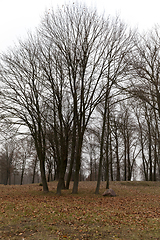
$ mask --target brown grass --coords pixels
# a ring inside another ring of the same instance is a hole
[[[130,240],[147,239],[160,239],[160,182],[111,182],[110,187],[116,192],[117,196],[113,198],[107,197],[103,197],[102,194],[105,190],[105,183],[102,183],[99,196],[94,194],[96,182],[80,182],[79,187],[79,194],[75,195],[71,195],[71,190],[63,190],[62,196],[56,196],[56,182],[49,183],[50,193],[42,193],[42,187],[37,184],[20,186],[8,186],[0,185],[0,238],[5,240],[10,239],[37,239],[47,240],[56,239],[87,239],[91,240],[98,239],[126,239]]]

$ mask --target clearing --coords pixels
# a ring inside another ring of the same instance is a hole
[[[94,192],[96,187],[96,182],[79,182],[79,193],[75,195],[71,195],[71,190],[63,190],[61,196],[56,196],[56,188],[57,182],[52,182],[47,185],[49,185],[50,193],[42,193],[42,187],[37,184],[20,186],[18,185],[5,186],[0,184],[0,239],[13,239],[22,240],[33,239],[37,240],[68,239],[82,240],[109,239],[135,240],[142,239],[160,239],[160,182],[111,182],[110,186],[116,193],[117,197],[103,197],[102,194],[105,190],[105,182],[101,182],[100,194],[95,196]]]

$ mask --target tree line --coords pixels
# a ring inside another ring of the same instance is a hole
[[[71,4],[45,14],[40,25],[34,33],[29,33],[27,39],[19,41],[15,47],[1,54],[0,73],[1,89],[0,94],[1,108],[1,130],[6,126],[12,126],[15,130],[13,136],[18,135],[18,141],[22,142],[21,147],[26,149],[17,153],[22,152],[20,172],[23,180],[26,159],[33,160],[33,175],[38,161],[41,179],[44,191],[48,191],[47,179],[58,179],[57,194],[61,194],[61,189],[69,188],[70,180],[74,180],[72,193],[78,193],[78,184],[81,177],[87,171],[89,180],[98,180],[95,193],[99,193],[100,181],[104,179],[107,183],[105,188],[109,188],[109,180],[132,180],[136,173],[136,167],[139,163],[142,177],[146,180],[158,180],[160,175],[160,155],[159,120],[160,116],[159,61],[159,52],[160,46],[159,27],[157,26],[151,31],[142,35],[131,29],[117,17],[113,18],[99,15],[97,12],[79,4]],[[9,162],[15,151],[9,151],[8,146],[11,150],[12,143],[8,140],[8,145],[4,140],[0,158],[0,162]],[[6,184],[10,176],[8,172],[5,176]],[[19,144],[15,149],[20,148]]]

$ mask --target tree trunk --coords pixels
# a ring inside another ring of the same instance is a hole
[[[106,148],[106,189],[109,189],[109,142],[110,128],[110,118],[109,105],[109,101],[108,103],[108,107],[107,111],[108,109],[107,120],[107,133]]]
[[[95,194],[99,194],[100,183],[101,177],[102,167],[103,155],[104,139],[105,127],[106,123],[107,109],[108,96],[106,92],[106,94],[105,103],[103,117],[103,123],[101,136],[100,149],[100,157],[99,161],[98,174],[97,184],[95,192]]]
[[[69,187],[72,175],[72,171],[74,162],[74,157],[71,156],[71,161],[69,166],[69,170],[66,183],[66,189],[69,189]]]
[[[22,165],[21,179],[20,185],[24,184],[23,183],[23,180],[25,168],[26,160],[26,151],[25,154]]]
[[[146,161],[144,151],[143,135],[142,126],[139,120],[138,116],[137,115],[138,125],[139,123],[140,135],[140,141],[142,154],[142,158],[143,168],[145,179],[145,181],[148,181],[148,166],[146,170]]]
[[[158,167],[159,179],[160,177],[160,134],[158,134],[158,154],[157,161]]]
[[[42,158],[38,159],[40,160],[40,165],[41,179],[43,187],[43,191],[46,192],[48,192],[49,191],[46,178],[45,169],[45,160]]]
[[[58,183],[57,188],[57,192],[55,192],[59,195],[61,195],[61,190],[64,189],[65,189],[65,185],[64,178],[66,170],[67,162],[67,158],[63,159],[65,160],[62,160],[60,168],[60,174]]]
[[[32,178],[32,184],[33,184],[35,180],[35,176],[37,163],[37,154],[34,161],[33,175]]]
[[[109,159],[106,153],[106,165],[107,169],[106,174],[106,189],[109,189]]]
[[[83,134],[80,135],[82,136],[79,135],[78,143],[77,144],[77,148],[78,148],[76,152],[76,168],[74,178],[74,182],[72,192],[73,194],[77,194],[78,192],[79,175],[81,164],[81,154],[82,148],[83,138]]]
[[[152,143],[150,142],[152,142],[151,138],[150,123],[148,123],[148,139],[149,143],[148,141],[149,146],[148,144],[149,150],[149,168],[150,166],[149,171],[149,180],[152,181],[152,145],[151,147]]]
[[[113,161],[112,148],[112,137],[110,133],[110,173],[111,181],[113,181],[114,180],[113,175]]]
[[[116,155],[117,169],[117,173],[116,180],[119,181],[120,181],[120,170],[119,155],[119,146],[118,142],[117,129],[116,130],[115,136],[116,144]]]
[[[130,143],[129,134],[127,131],[127,155],[128,169],[128,181],[132,180],[131,179],[131,167],[130,154]]]
[[[7,185],[9,177],[8,167],[7,167],[5,176],[4,177],[4,185]]]
[[[157,158],[158,160],[157,153],[157,141],[155,136],[155,141],[154,154],[154,176],[153,180],[156,181],[157,179],[156,169],[157,165]]]
[[[73,194],[77,194],[78,193],[78,189],[79,177],[80,168],[81,162],[81,158],[80,160],[81,156],[78,156],[78,158],[76,158],[76,168],[74,178],[74,182],[72,192]]]
[[[70,182],[72,174],[72,172],[74,161],[75,156],[76,142],[76,124],[74,120],[73,131],[72,140],[71,159],[69,168],[69,172],[67,178],[66,185],[66,189],[69,189]]]
[[[127,156],[127,149],[126,138],[125,131],[124,133],[124,181],[128,180],[127,179],[127,159],[126,154]]]
[[[24,184],[23,183],[24,170],[24,168],[22,169],[21,178],[20,185]]]

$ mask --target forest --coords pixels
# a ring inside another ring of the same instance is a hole
[[[100,181],[106,181],[106,188],[109,188],[109,181],[129,181],[133,180],[160,181],[160,129],[159,125],[160,115],[160,27],[156,26],[141,35],[137,29],[132,29],[121,20],[119,16],[115,17],[100,15],[96,11],[79,4],[70,4],[45,13],[38,27],[34,33],[28,33],[27,38],[19,41],[15,46],[0,54],[0,129],[1,133],[0,162],[0,184],[19,184],[41,182],[43,187],[43,191],[48,192],[48,182],[54,180],[58,181],[56,193],[60,195],[63,188],[69,189],[70,182],[73,181],[72,193],[78,193],[78,186],[80,180],[97,181],[95,193],[99,193]]]

